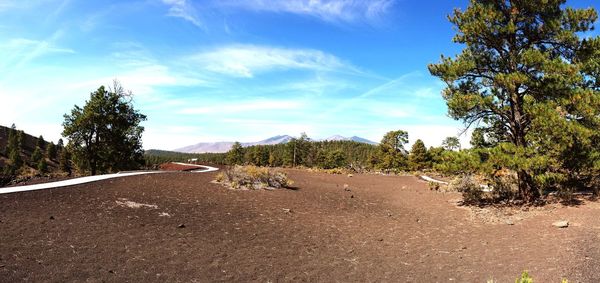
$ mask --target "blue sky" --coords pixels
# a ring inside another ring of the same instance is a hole
[[[279,134],[299,135],[302,131],[315,138],[323,138],[336,134],[348,136],[356,135],[377,141],[388,131],[399,129],[408,131],[411,142],[419,138],[424,140],[427,146],[440,144],[443,138],[457,135],[463,126],[446,116],[446,106],[440,94],[443,84],[428,74],[427,64],[437,62],[441,54],[454,55],[461,47],[451,42],[454,32],[446,17],[456,7],[466,7],[467,1],[353,0],[152,0],[127,1],[39,0],[0,0],[0,99],[3,105],[0,115],[0,125],[16,123],[19,129],[56,141],[60,137],[62,118],[76,104],[82,106],[93,90],[116,79],[135,94],[135,107],[148,116],[143,142],[145,148],[171,149],[203,141],[255,141]],[[570,1],[570,5],[581,7],[594,6],[593,1]],[[467,144],[470,137],[465,135],[461,139]]]

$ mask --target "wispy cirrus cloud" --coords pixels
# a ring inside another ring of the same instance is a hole
[[[359,22],[363,21],[374,22],[379,21],[388,11],[397,0],[288,0],[284,1],[274,0],[226,0],[218,2],[222,5],[229,7],[242,8],[248,10],[260,12],[288,13],[315,17],[324,21],[331,22]]]
[[[214,50],[202,52],[192,55],[189,59],[209,71],[237,77],[251,78],[258,73],[274,70],[299,69],[318,71],[341,71],[358,72],[354,67],[333,55],[318,50],[310,49],[291,49],[267,46],[245,45],[234,45],[222,47]]]
[[[163,3],[169,6],[168,16],[177,17],[185,20],[200,28],[204,29],[205,27],[200,18],[200,16],[196,8],[191,1],[185,0],[162,0]]]
[[[23,66],[36,59],[47,55],[56,54],[72,54],[76,52],[73,49],[60,47],[55,44],[55,42],[62,32],[57,32],[46,40],[38,40],[22,38],[13,38],[1,43],[0,44],[0,51],[3,55],[0,59],[0,73],[5,70],[10,71]]]
[[[283,100],[263,100],[259,100],[231,103],[221,103],[207,107],[187,108],[181,110],[178,114],[190,114],[194,115],[201,114],[224,114],[236,113],[260,111],[283,111],[299,109],[305,105],[301,101]]]

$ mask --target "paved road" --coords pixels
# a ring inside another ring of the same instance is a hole
[[[138,172],[131,172],[110,174],[91,176],[77,178],[61,181],[46,183],[31,185],[27,185],[5,188],[0,188],[0,194],[38,190],[62,187],[92,182],[109,179],[139,175],[148,174],[162,173],[166,173],[168,171],[140,171]],[[175,164],[197,166],[205,168],[205,169],[194,170],[190,172],[198,173],[211,172],[219,170],[218,168],[213,167],[209,166],[192,164],[180,163]]]

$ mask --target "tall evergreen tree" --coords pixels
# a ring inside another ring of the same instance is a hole
[[[37,147],[41,149],[45,149],[46,147],[46,143],[42,135],[40,135],[37,140],[36,145]]]
[[[20,137],[22,137],[21,132],[17,130],[15,124],[13,124],[9,130],[8,137],[8,142],[6,148],[6,153],[9,159],[9,163],[4,169],[4,173],[8,175],[13,175],[17,173],[21,169],[23,165],[23,161],[21,157],[21,148]]]
[[[146,120],[146,116],[134,109],[131,100],[132,94],[126,92],[119,83],[115,82],[112,88],[108,89],[103,86],[90,94],[90,98],[83,108],[76,105],[69,115],[65,114],[63,136],[68,137],[73,150],[74,158],[79,160],[78,164],[93,175],[99,172],[113,172],[138,168],[144,164],[141,137],[144,128],[139,124]]]
[[[407,161],[406,156],[407,152],[404,147],[408,141],[408,132],[401,130],[391,131],[385,134],[379,146],[380,153],[381,159],[378,165],[381,169],[390,169],[401,170],[406,169],[407,165]]]
[[[31,157],[31,161],[35,167],[36,164],[37,166],[37,164],[40,160],[44,158],[44,157],[40,148],[38,147],[36,147],[36,148],[32,154]]]
[[[595,9],[560,8],[566,0],[523,1],[493,0],[471,0],[465,12],[457,9],[449,18],[458,31],[454,41],[465,46],[464,50],[454,58],[442,57],[441,63],[429,65],[430,72],[448,84],[443,93],[451,117],[461,120],[468,126],[481,122],[502,134],[500,138],[509,142],[497,146],[492,158],[499,166],[511,169],[517,173],[519,191],[522,198],[530,202],[539,197],[541,189],[562,187],[578,183],[581,176],[594,169],[599,160],[598,148],[600,137],[597,130],[600,125],[600,63],[600,38],[594,37],[584,39],[580,38],[581,33],[591,30],[597,18]]]
[[[43,158],[38,162],[37,167],[38,171],[43,174],[48,172],[48,166],[45,158]]]
[[[26,145],[25,144],[25,134],[23,130],[18,130],[17,133],[17,138],[18,146],[20,149],[24,149]]]
[[[461,148],[459,139],[456,137],[448,137],[443,140],[442,145],[446,150],[460,150]]]
[[[46,151],[46,155],[49,159],[54,160],[56,160],[57,154],[57,150],[55,144],[52,142],[51,142],[47,144]]]
[[[429,159],[427,149],[425,146],[424,142],[422,140],[418,139],[413,145],[410,152],[409,157],[409,163],[413,170],[420,170],[426,168],[428,165],[428,161]]]
[[[20,150],[16,149],[18,150],[12,150],[9,154],[9,163],[5,168],[5,172],[3,172],[7,175],[14,175],[18,173],[19,171],[23,166],[23,161],[20,154]]]
[[[232,147],[227,153],[226,159],[228,164],[233,165],[242,165],[244,162],[244,156],[245,154],[244,149],[241,144],[242,143],[236,142],[235,142]]]
[[[60,152],[59,162],[59,166],[61,171],[69,174],[70,176],[72,173],[72,166],[71,155],[70,151],[66,148],[63,148]]]

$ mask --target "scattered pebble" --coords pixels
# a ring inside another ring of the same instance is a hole
[[[565,220],[560,220],[562,221],[557,221],[551,224],[554,226],[560,228],[567,228],[569,226],[569,222]]]
[[[291,209],[285,208],[282,210],[286,213],[290,213],[293,211]]]
[[[182,224],[178,225],[178,228],[184,228],[187,226],[185,224]]]
[[[514,225],[514,222],[511,220],[506,220],[506,224],[509,225]]]
[[[354,195],[351,195],[350,198],[354,198]]]
[[[54,220],[56,218],[54,216],[50,216],[49,218],[50,220]]]
[[[347,177],[352,178],[353,176],[353,174],[348,174]]]

